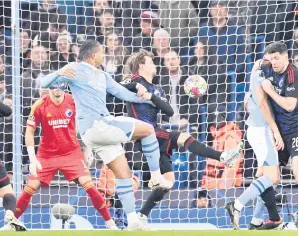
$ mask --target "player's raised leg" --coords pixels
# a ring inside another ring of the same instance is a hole
[[[128,230],[147,230],[149,229],[147,225],[141,223],[138,218],[136,213],[132,179],[132,174],[124,154],[125,152],[122,147],[121,143],[129,141],[131,139],[135,125],[135,119],[124,117],[115,117],[109,116],[98,122],[91,128],[86,131],[82,138],[85,144],[94,150],[101,158],[107,166],[111,169],[115,176],[116,180],[116,190],[128,219]]]
[[[161,174],[160,166],[159,161],[160,163],[160,152],[159,143],[156,137],[155,131],[153,127],[151,125],[144,122],[143,121],[135,120],[135,126],[133,134],[133,140],[136,139],[141,139],[142,149],[144,156],[146,157],[151,174],[151,179],[149,182],[149,187],[153,189],[160,187],[161,188],[167,189],[171,189],[173,185],[174,184],[170,181],[166,180]]]
[[[238,158],[240,157],[240,154],[243,148],[243,144],[242,142],[235,148],[227,151],[221,152],[210,147],[205,144],[198,141],[189,134],[185,133],[181,133],[178,138],[177,143],[178,147],[184,147],[190,152],[200,156],[207,157],[220,161],[224,163],[229,167],[233,166],[233,162]]]

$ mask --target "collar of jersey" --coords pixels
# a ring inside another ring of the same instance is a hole
[[[97,70],[99,69],[94,66],[85,62],[81,62],[81,64],[83,64],[93,69]]]

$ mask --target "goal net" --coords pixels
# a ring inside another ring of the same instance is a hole
[[[104,46],[105,52],[102,69],[110,74],[119,83],[127,77],[130,73],[127,63],[131,54],[142,49],[152,52],[157,69],[157,74],[153,82],[163,87],[166,96],[174,110],[174,116],[168,120],[163,114],[159,117],[159,123],[166,129],[190,133],[196,139],[221,151],[234,147],[242,140],[245,144],[245,149],[233,168],[228,168],[219,162],[192,154],[182,147],[174,151],[170,158],[175,176],[174,187],[149,215],[149,222],[155,229],[190,229],[190,223],[194,229],[232,228],[230,221],[223,205],[239,196],[255,177],[257,163],[253,152],[247,141],[245,121],[248,115],[244,106],[244,97],[249,88],[249,79],[254,62],[262,58],[265,46],[274,41],[284,41],[288,47],[290,60],[298,67],[298,5],[296,1],[243,1],[239,0],[185,1],[85,0],[69,1],[57,0],[28,0],[26,1],[1,1],[0,54],[0,100],[14,107],[14,113],[11,117],[1,118],[0,146],[1,159],[12,177],[17,196],[22,192],[27,181],[29,160],[24,142],[25,126],[32,104],[39,98],[48,94],[48,90],[41,90],[40,84],[44,76],[53,71],[58,70],[70,62],[77,61],[78,51],[83,42],[89,39],[97,40]],[[49,229],[74,228],[81,229],[104,228],[104,221],[94,208],[83,189],[74,183],[67,182],[61,172],[57,173],[50,186],[44,186],[37,191],[22,218],[29,229]],[[292,225],[293,215],[298,209],[298,189],[292,173],[290,164],[281,168],[281,181],[277,189],[277,200],[283,220]],[[101,191],[107,195],[112,216],[120,227],[125,227],[126,219],[113,189],[113,176],[103,167],[100,159],[96,155],[90,166],[93,180]],[[150,175],[144,158],[133,142],[125,145],[127,157],[134,174],[135,194],[137,210],[144,204],[151,191],[147,186]],[[183,84],[187,77],[192,75],[199,75],[205,79],[208,85],[207,93],[199,99],[189,98],[184,92]],[[127,115],[125,103],[107,94],[107,106],[112,115]],[[59,204],[67,204],[74,208],[67,222],[55,218],[59,209],[53,213],[53,207]],[[250,201],[246,206],[240,221],[240,226],[245,229],[251,221],[255,201]],[[40,127],[36,133],[35,143],[38,148],[41,131]],[[3,218],[4,212],[1,207],[0,214],[0,226],[4,224]],[[82,142],[82,151],[88,152]],[[265,210],[264,219],[269,218]]]

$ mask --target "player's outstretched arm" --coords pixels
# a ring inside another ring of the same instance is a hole
[[[105,73],[106,81],[106,91],[112,95],[124,101],[136,103],[153,103],[150,101],[146,101],[137,95],[137,94],[130,91],[126,88],[114,81],[109,74]]]
[[[60,70],[47,75],[47,76],[44,77],[41,82],[41,86],[42,88],[46,88],[50,87],[53,83],[68,82],[70,82],[70,79],[72,79],[76,77],[76,75],[75,71],[71,66],[67,65]]]
[[[9,116],[12,114],[12,110],[11,107],[1,102],[0,103],[0,117],[4,117]]]
[[[172,117],[174,113],[174,111],[173,109],[166,98],[165,97],[161,97],[157,96],[154,94],[147,92],[146,92],[142,97],[147,100],[151,100],[156,107],[163,113],[167,116],[170,117]]]
[[[286,96],[286,97],[281,96],[274,90],[272,85],[270,81],[269,80],[265,80],[262,82],[262,86],[264,90],[278,105],[284,109],[289,112],[291,112],[296,108],[297,104],[297,98],[298,94],[297,87],[299,85],[295,84],[294,84],[287,88],[287,91],[290,90],[288,95],[287,93]]]

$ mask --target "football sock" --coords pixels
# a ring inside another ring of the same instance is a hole
[[[191,136],[185,141],[184,147],[188,150],[194,154],[201,156],[206,157],[217,160],[219,161],[222,153],[214,149],[203,143],[199,142]]]
[[[275,192],[273,187],[272,186],[268,188],[261,194],[261,197],[264,202],[269,214],[269,219],[272,221],[279,221],[280,219],[280,217],[277,209],[275,196]]]
[[[3,208],[6,210],[12,210],[10,211],[15,212],[16,208],[16,199],[13,193],[8,193],[3,196]]]
[[[160,169],[160,164],[159,166],[160,160],[160,153],[159,144],[155,133],[152,134],[142,139],[141,138],[142,149],[143,153],[147,160],[148,164],[152,177],[153,178],[157,178],[161,176]]]
[[[27,185],[28,186],[25,186],[23,193],[21,195],[18,199],[16,205],[16,209],[14,213],[15,217],[18,218],[24,213],[28,206],[34,193],[35,193],[36,189],[33,188]]]
[[[258,196],[260,195],[267,189],[271,186],[272,186],[272,180],[267,176],[263,176],[253,181],[249,187],[238,197],[235,201],[234,207],[238,210],[241,211],[241,209],[245,206],[248,201],[254,199]]]
[[[85,190],[88,194],[92,202],[94,207],[103,217],[105,221],[109,221],[111,218],[108,208],[103,197],[100,193],[96,188],[92,182],[87,182],[82,185]]]
[[[160,188],[158,188],[153,190],[143,206],[140,211],[140,213],[146,216],[148,216],[150,212],[163,198],[169,190]]]
[[[132,182],[132,178],[128,178],[124,179],[116,179],[116,188],[117,194],[122,204],[123,208],[127,215],[128,223],[128,224],[138,221],[138,220],[135,208],[135,199],[134,195]]]

